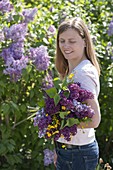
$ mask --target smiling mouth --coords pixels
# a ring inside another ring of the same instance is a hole
[[[74,51],[69,52],[67,51],[68,52],[64,51],[65,54],[70,54]]]

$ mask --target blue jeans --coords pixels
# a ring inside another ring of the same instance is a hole
[[[76,148],[69,148],[65,149],[57,147],[56,148],[57,157],[56,170],[95,170],[98,163],[99,154],[99,150],[97,141],[94,141],[93,143],[85,145],[79,146],[74,147]]]

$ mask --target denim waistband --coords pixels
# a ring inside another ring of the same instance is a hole
[[[55,147],[61,149],[75,149],[82,148],[82,149],[87,147],[88,146],[92,145],[94,142],[97,142],[95,141],[89,144],[83,145],[74,145],[63,143],[62,143],[55,141]]]

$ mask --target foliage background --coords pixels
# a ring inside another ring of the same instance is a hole
[[[57,75],[57,74],[54,68],[55,44],[56,35],[48,36],[48,27],[53,24],[57,29],[60,22],[67,17],[75,16],[79,16],[83,18],[87,24],[91,32],[95,47],[96,53],[99,58],[101,66],[101,77],[100,75],[101,89],[99,99],[102,117],[101,125],[96,129],[96,134],[97,138],[100,148],[100,157],[102,157],[105,162],[109,162],[113,167],[113,60],[112,55],[113,57],[112,45],[108,47],[108,42],[113,43],[112,36],[108,36],[109,25],[112,19],[113,15],[113,0],[107,0],[109,1],[101,0],[78,0],[80,1],[72,0],[40,0],[36,1],[32,0],[20,0],[22,1],[11,0],[16,12],[13,21],[9,22],[7,20],[7,12],[0,20],[0,29],[2,30],[5,25],[9,27],[14,24],[19,22],[21,18],[19,14],[23,8],[32,8],[37,7],[38,11],[35,17],[34,21],[30,22],[28,28],[28,35],[25,41],[25,49],[28,50],[30,46],[34,47],[38,47],[41,45],[47,46],[49,55],[51,56],[51,63],[49,68],[52,72],[53,76]],[[30,115],[27,108],[29,106],[36,106],[37,104],[41,105],[42,99],[41,101],[42,95],[40,89],[42,79],[47,72],[45,71],[38,72],[35,67],[29,63],[29,65],[23,71],[22,76],[20,80],[16,82],[11,82],[9,76],[3,74],[4,62],[2,58],[0,58],[0,169],[3,170],[32,170],[49,170],[54,169],[53,165],[50,165],[46,168],[43,161],[44,157],[43,150],[46,148],[53,149],[54,146],[51,143],[51,141],[46,141],[43,139],[39,139],[37,133],[37,128],[33,126],[33,120],[31,119],[23,122],[25,123],[17,124],[17,123],[25,119]],[[10,42],[0,42],[0,51],[8,46]]]

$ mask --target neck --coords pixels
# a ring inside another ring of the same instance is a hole
[[[82,61],[88,59],[85,57],[83,58],[82,59],[77,61],[77,60],[68,61],[69,68],[69,72],[68,75],[71,73],[74,68],[82,62]]]

